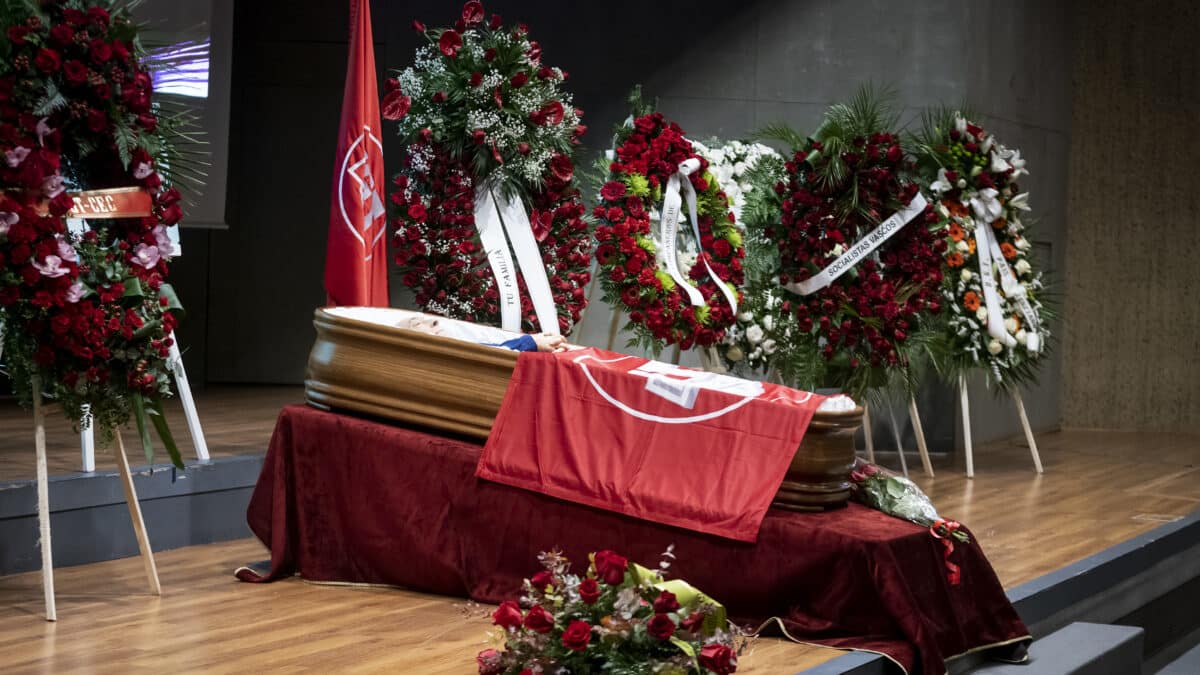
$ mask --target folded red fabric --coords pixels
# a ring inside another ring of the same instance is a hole
[[[743,541],[755,541],[760,525],[814,414],[824,397],[779,386],[678,367],[642,358],[589,348],[551,354],[521,354],[476,471],[477,477],[648,520]]]

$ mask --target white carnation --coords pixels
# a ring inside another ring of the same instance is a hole
[[[769,355],[772,354],[776,351],[777,345],[776,341],[772,339],[768,339],[762,342],[761,348],[765,354]]]
[[[961,277],[962,281],[967,282],[971,280],[973,276],[973,274],[970,270],[964,269],[961,272]]]
[[[988,314],[987,307],[982,306],[977,309],[976,313],[976,317],[978,321],[983,322],[987,321]]]
[[[764,334],[762,327],[757,324],[755,324],[746,329],[746,337],[749,342],[756,345],[763,340]]]
[[[746,323],[752,321],[754,317],[752,313],[748,312],[743,312],[738,315],[737,318],[740,322]]]
[[[989,342],[988,346],[988,350],[990,354],[994,355],[998,355],[1003,349],[1003,347],[999,341],[993,339]]]
[[[1017,262],[1014,266],[1014,268],[1017,274],[1022,275],[1028,274],[1031,270],[1031,266],[1026,260],[1022,259]]]

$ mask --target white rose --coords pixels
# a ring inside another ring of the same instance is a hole
[[[733,165],[733,170],[734,174],[740,175],[746,172],[747,168],[746,164],[743,162],[739,162]]]
[[[774,326],[774,318],[770,315],[765,315],[762,320],[762,325],[766,331],[771,331]]]
[[[970,281],[973,276],[973,274],[970,270],[964,269],[961,272],[961,277],[962,281],[966,282]]]
[[[1005,320],[1005,326],[1006,330],[1010,333],[1016,333],[1018,329],[1018,321],[1014,318],[1011,317]]]
[[[1022,259],[1017,262],[1014,266],[1014,268],[1017,274],[1022,275],[1028,274],[1031,270],[1031,266],[1026,260]]]
[[[767,339],[762,343],[761,347],[764,353],[769,355],[775,353],[777,345],[775,340],[771,339]]]
[[[1017,237],[1014,242],[1015,245],[1018,250],[1025,251],[1029,250],[1031,245],[1027,239],[1023,237]]]
[[[748,312],[743,312],[737,316],[738,321],[743,322],[743,323],[752,321],[754,317],[752,313]]]
[[[744,358],[744,354],[738,346],[734,345],[727,349],[725,355],[728,360],[732,362],[736,362],[740,361]]]
[[[982,323],[987,321],[988,313],[986,307],[982,306],[977,309],[976,313],[976,317],[978,321]]]
[[[961,252],[969,252],[969,246],[965,240],[959,240],[956,245],[956,249]]]
[[[755,324],[746,329],[746,339],[752,344],[757,344],[761,342],[764,336],[763,330],[761,326]]]
[[[1001,343],[996,340],[991,340],[988,345],[988,350],[990,354],[994,355],[998,355],[1003,349]]]
[[[1021,329],[1016,332],[1015,338],[1019,344],[1024,345],[1027,343],[1027,334],[1025,330]]]

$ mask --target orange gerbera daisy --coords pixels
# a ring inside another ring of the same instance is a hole
[[[1010,260],[1014,259],[1017,255],[1017,251],[1013,245],[1007,242],[1000,245],[1001,252],[1006,259]]]
[[[954,242],[961,241],[965,234],[963,229],[957,222],[952,222],[948,229],[948,234]]]
[[[965,263],[962,254],[954,250],[945,257],[947,265],[953,268],[960,267]]]
[[[1003,230],[1007,225],[1006,219],[1002,218],[998,218],[992,222],[993,228],[997,230]]]
[[[972,312],[974,312],[978,310],[980,306],[980,300],[978,295],[973,291],[969,291],[964,295],[963,304],[966,309]]]
[[[967,207],[960,202],[953,200],[948,200],[943,203],[951,215],[958,217],[966,217],[969,213]]]

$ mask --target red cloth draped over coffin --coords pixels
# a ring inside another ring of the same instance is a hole
[[[770,508],[761,523],[756,544],[746,543],[651,522],[475,478],[480,445],[302,406],[282,410],[247,514],[251,529],[271,550],[271,570],[262,578],[244,569],[238,573],[246,581],[270,580],[297,574],[311,580],[389,584],[494,603],[517,595],[522,578],[537,570],[536,554],[556,546],[578,563],[591,551],[612,548],[636,561],[652,563],[672,543],[679,558],[671,571],[722,602],[739,624],[756,626],[770,617],[779,617],[792,638],[830,646],[883,653],[910,672],[944,673],[946,658],[989,646],[1018,643],[1029,637],[977,543],[957,545],[952,558],[962,569],[962,582],[954,587],[947,582],[942,544],[923,529],[855,504],[827,513],[800,513]]]
[[[825,397],[776,385],[673,366],[643,358],[589,348],[556,353],[521,353],[475,475],[486,479],[644,519],[753,543],[762,519],[781,484],[814,413]]]

